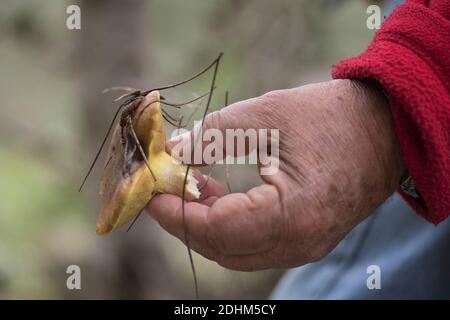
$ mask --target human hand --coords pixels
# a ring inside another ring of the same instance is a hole
[[[401,156],[386,98],[374,85],[353,80],[336,80],[328,82],[308,85],[292,89],[273,91],[262,96],[233,104],[206,117],[203,129],[216,128],[221,129],[280,128],[279,169],[276,174],[261,176],[265,183],[244,193],[227,194],[217,182],[211,179],[202,191],[202,196],[198,202],[185,202],[185,220],[190,244],[193,250],[227,268],[247,271],[277,267],[293,267],[320,259],[333,249],[344,236],[357,224],[365,218],[395,190],[405,168]],[[161,194],[154,197],[148,206],[149,213],[170,233],[183,241],[184,237],[181,198],[168,194]],[[180,141],[167,143],[169,150],[176,143],[189,143],[192,137],[188,135]]]

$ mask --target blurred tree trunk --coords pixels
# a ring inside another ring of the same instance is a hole
[[[145,87],[142,82],[146,69],[150,68],[145,43],[149,42],[148,33],[145,29],[146,5],[144,1],[138,0],[131,1],[111,0],[82,0],[80,4],[82,16],[82,29],[80,33],[80,43],[78,47],[76,67],[80,74],[80,94],[82,107],[86,156],[82,156],[87,164],[93,157],[105,133],[117,105],[112,105],[113,95],[101,95],[103,88],[119,85],[138,87]],[[125,227],[104,238],[99,238],[98,256],[94,257],[91,264],[92,269],[85,273],[89,283],[84,287],[88,298],[124,298],[128,299],[151,298],[167,298],[176,297],[176,288],[169,278],[170,271],[165,260],[160,241],[160,232],[146,214],[142,215],[129,233],[125,233]],[[100,158],[85,192],[94,195],[98,194],[98,179],[104,160]],[[93,197],[92,203],[98,203],[98,197]],[[93,205],[92,211],[95,215],[97,211]],[[95,231],[95,224],[91,227]]]

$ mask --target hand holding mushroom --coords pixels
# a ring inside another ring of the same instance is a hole
[[[203,189],[199,200],[185,203],[185,221],[190,244],[195,251],[227,268],[242,270],[255,270],[276,267],[289,267],[298,266],[322,258],[358,223],[364,219],[395,190],[405,168],[401,156],[386,98],[378,88],[370,84],[348,80],[337,80],[285,90],[274,91],[259,97],[236,103],[206,117],[203,129],[216,128],[223,131],[228,128],[280,128],[279,171],[274,175],[262,176],[264,183],[244,193],[227,194],[217,182],[211,179]],[[184,228],[182,214],[182,202],[179,194],[158,194],[153,197],[147,208],[152,216],[170,233],[184,241]],[[176,145],[192,142],[192,134],[166,144],[169,150]]]

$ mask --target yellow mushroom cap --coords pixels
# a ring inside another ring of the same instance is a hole
[[[124,157],[124,148],[120,142],[121,130],[119,123],[115,128],[108,151],[106,163],[101,176],[100,185],[100,195],[101,205],[95,232],[100,235],[106,234],[128,222],[140,213],[156,193],[171,193],[181,197],[183,190],[185,176],[187,167],[173,159],[165,150],[165,130],[159,102],[160,96],[158,91],[152,91],[142,101],[131,118],[135,132],[147,158],[149,165],[156,178],[156,182],[137,148],[128,173],[123,175]],[[186,200],[199,199],[200,193],[197,187],[197,181],[190,170],[187,179],[185,195]]]

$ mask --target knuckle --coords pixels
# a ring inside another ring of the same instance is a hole
[[[254,105],[258,106],[251,112],[253,113],[252,118],[257,119],[263,123],[259,123],[260,126],[278,128],[280,124],[284,119],[283,112],[279,112],[285,107],[282,105],[286,103],[283,90],[277,90],[268,92],[263,95],[256,98],[257,103]]]
[[[260,98],[261,103],[269,107],[275,107],[279,105],[281,100],[283,99],[284,94],[284,90],[272,90],[262,95]]]
[[[208,114],[205,118],[204,124],[203,127],[204,130],[211,129],[215,128],[221,130],[222,128],[222,122],[223,124],[222,117],[223,111],[219,110],[220,111],[215,111],[211,113]]]

